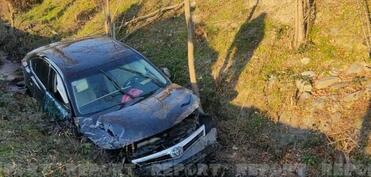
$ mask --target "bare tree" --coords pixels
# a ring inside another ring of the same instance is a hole
[[[304,14],[304,1],[302,0],[296,0],[296,7],[295,24],[295,39],[294,44],[296,48],[297,48],[304,43],[305,43],[305,31]]]
[[[294,44],[295,48],[299,48],[299,47],[307,42],[309,37],[309,32],[313,23],[314,18],[315,14],[315,1],[313,0],[296,0],[296,4],[295,25]]]
[[[112,20],[110,11],[109,0],[105,0],[105,12],[104,10],[105,14],[105,31],[106,35],[112,37],[113,32],[112,27]]]
[[[185,13],[185,17],[187,26],[188,36],[187,40],[188,52],[188,66],[190,79],[193,92],[198,96],[200,96],[199,89],[197,82],[196,72],[195,68],[194,53],[193,33],[193,24],[191,10],[190,4],[190,0],[184,0]],[[201,106],[200,104],[200,109],[203,113]]]
[[[187,40],[188,52],[188,63],[190,80],[191,82],[193,91],[199,96],[199,87],[198,89],[196,74],[194,60],[194,53],[193,34],[193,23],[191,13],[190,4],[190,0],[185,0],[184,5],[185,3],[185,17],[187,26],[188,36]]]
[[[369,58],[371,58],[371,20],[369,5],[367,0],[357,0],[358,7],[360,10],[359,9],[360,16],[362,23],[362,29],[365,40],[366,45],[368,49]]]
[[[10,2],[12,1],[7,0],[6,1],[8,8],[9,18],[10,24],[13,28],[15,24],[14,20],[15,22],[15,11],[12,3]]]
[[[148,25],[154,22],[162,17],[167,13],[174,15],[176,15],[178,10],[182,8],[184,6],[184,2],[180,2],[180,3],[173,5],[171,5],[166,7],[162,7],[159,9],[149,13],[145,15],[136,17],[130,20],[125,22],[125,18],[122,18],[120,23],[117,29],[119,33],[123,28],[133,27],[131,28],[133,29],[127,30],[125,35],[121,40],[128,38],[131,34],[135,33],[135,32],[143,27]]]

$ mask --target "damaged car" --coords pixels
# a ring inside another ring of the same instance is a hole
[[[179,164],[190,163],[203,157],[214,149],[217,142],[216,129],[210,117],[201,114],[199,110],[201,100],[189,90],[171,82],[169,78],[170,74],[166,68],[160,69],[136,50],[118,41],[105,37],[97,38],[88,38],[72,41],[59,42],[38,48],[28,53],[22,61],[23,70],[26,86],[29,92],[40,104],[43,110],[51,117],[64,121],[71,121],[78,132],[100,148],[107,150],[118,150],[123,153],[126,162],[133,164],[141,169],[145,169],[156,163],[158,171],[165,171]]]

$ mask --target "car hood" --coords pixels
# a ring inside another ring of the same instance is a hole
[[[199,107],[199,98],[196,96],[189,90],[175,84],[171,84],[160,92],[136,104],[123,108],[119,110],[101,115],[97,115],[89,117],[83,117],[77,118],[78,124],[80,128],[80,132],[91,140],[100,147],[106,149],[117,149],[157,134],[170,128],[184,119]]]

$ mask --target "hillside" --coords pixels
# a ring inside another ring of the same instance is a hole
[[[196,37],[196,66],[201,92],[201,99],[206,111],[217,120],[220,140],[222,148],[212,160],[219,163],[278,164],[307,164],[307,177],[321,174],[321,163],[339,162],[370,163],[371,147],[368,143],[371,115],[371,63],[363,37],[359,8],[355,2],[347,0],[326,0],[316,1],[316,15],[313,28],[310,33],[310,44],[295,51],[292,46],[295,5],[294,0],[218,0],[196,1],[193,11]],[[32,99],[18,94],[0,91],[1,103],[0,131],[3,136],[0,140],[0,162],[24,165],[30,161],[45,164],[49,162],[58,163],[91,162],[97,160],[96,150],[88,143],[79,143],[80,139],[72,137],[68,130],[63,130],[41,113],[37,111],[37,107]],[[102,4],[97,0],[45,0],[35,3],[24,9],[19,9],[15,15],[13,27],[5,2],[0,0],[0,57],[18,61],[30,50],[53,41],[104,34],[104,15]],[[187,53],[186,49],[187,33],[182,9],[168,11],[160,17],[137,23],[117,30],[117,38],[139,50],[159,66],[166,66],[171,70],[173,82],[189,86],[187,66]],[[118,27],[121,23],[164,7],[182,2],[178,0],[112,0],[110,5],[114,20]],[[51,175],[57,175],[64,172],[50,170]],[[295,176],[302,175],[296,171]],[[105,158],[97,161],[105,162]]]

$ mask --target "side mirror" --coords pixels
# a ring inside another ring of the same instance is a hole
[[[162,70],[169,79],[171,76],[171,74],[169,69],[165,67],[164,67],[160,69],[162,69]]]

